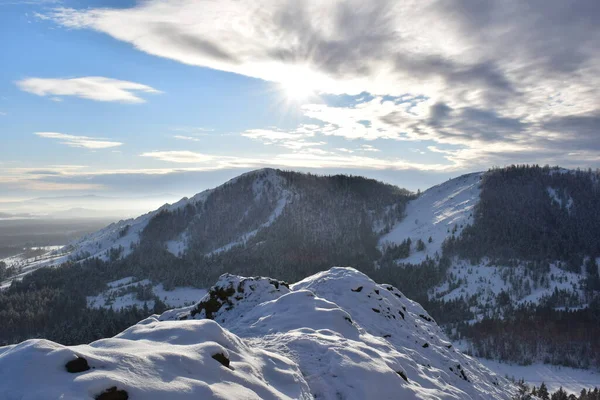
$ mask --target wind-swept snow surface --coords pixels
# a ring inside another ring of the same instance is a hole
[[[475,173],[464,175],[428,189],[417,198],[408,203],[405,213],[405,218],[393,227],[391,231],[380,239],[380,246],[384,246],[388,243],[397,244],[410,237],[413,245],[410,256],[399,262],[417,264],[423,261],[428,256],[432,258],[442,253],[441,248],[444,239],[454,233],[458,236],[464,227],[473,222],[473,209],[479,200],[480,189],[479,185],[483,173]],[[420,238],[425,244],[425,250],[416,252],[415,245]]]
[[[225,274],[196,305],[148,318],[113,338],[100,340],[89,345],[66,347],[44,340],[30,340],[17,345],[0,348],[0,391],[9,399],[92,399],[108,390],[126,392],[130,399],[342,399],[347,400],[388,399],[509,399],[515,388],[505,379],[493,373],[477,361],[455,350],[436,324],[420,305],[408,299],[394,287],[377,284],[361,273],[351,268],[333,268],[292,285],[267,278],[247,278]],[[66,364],[78,358],[86,359],[75,362],[79,372],[67,373]]]
[[[156,318],[150,317],[113,338],[100,340],[88,345],[67,347],[45,340],[29,340],[18,345],[0,348],[0,391],[2,399],[57,399],[72,400],[93,399],[105,392],[125,391],[130,399],[159,400],[174,399],[311,399],[310,391],[297,366],[287,358],[252,347],[211,320],[159,323]],[[67,362],[82,358],[83,369],[89,369],[74,373],[67,372]]]

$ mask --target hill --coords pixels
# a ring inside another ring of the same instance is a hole
[[[107,398],[110,393],[149,399],[175,398],[282,399],[491,399],[509,399],[517,390],[512,384],[454,348],[434,321],[420,305],[407,298],[395,287],[377,284],[363,274],[351,268],[332,268],[291,285],[272,279],[224,275],[196,305],[150,317],[110,339],[105,339],[86,345],[67,347],[44,340],[33,340],[0,349],[0,369],[6,371],[6,379],[0,380],[0,391],[12,398],[28,397]],[[35,385],[24,384],[24,376],[35,381]]]

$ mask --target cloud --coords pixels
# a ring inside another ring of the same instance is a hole
[[[71,29],[90,29],[105,33],[146,53],[192,65],[222,70],[279,83],[298,82],[320,94],[362,95],[349,104],[308,104],[301,111],[318,125],[304,132],[294,129],[255,129],[244,132],[245,137],[284,147],[288,144],[317,142],[317,137],[336,136],[351,140],[376,140],[431,141],[452,168],[466,168],[486,162],[502,163],[550,158],[555,154],[577,153],[580,160],[596,161],[600,151],[592,133],[599,130],[600,99],[600,3],[596,1],[530,0],[496,0],[380,1],[342,0],[262,0],[257,3],[232,0],[148,0],[127,8],[56,9],[42,16]]]
[[[155,94],[161,92],[149,86],[133,82],[101,77],[93,77],[67,78],[48,79],[44,78],[28,78],[16,82],[17,86],[22,90],[40,96],[53,96],[50,100],[57,101],[63,100],[57,96],[73,96],[86,99],[105,102],[136,103],[143,103],[146,101],[137,95],[139,93],[146,93]]]
[[[318,125],[306,124],[302,124],[295,129],[288,131],[275,128],[267,129],[250,129],[242,133],[242,136],[261,141],[268,145],[275,145],[289,149],[295,150],[299,150],[313,147],[326,145],[327,143],[323,141],[311,141],[305,139],[313,137],[323,129]],[[312,151],[316,151],[314,148]]]
[[[294,168],[352,168],[408,170],[412,169],[427,170],[441,170],[448,169],[448,165],[438,164],[416,163],[396,158],[376,158],[361,156],[336,154],[319,149],[302,149],[289,153],[282,153],[269,157],[241,157],[217,155],[210,155],[188,151],[159,151],[143,153],[139,156],[152,158],[166,162],[186,164],[195,164],[189,168],[178,168],[179,171],[203,171],[233,168],[250,168],[271,167]]]
[[[189,151],[156,151],[143,153],[140,155],[144,157],[154,158],[163,161],[178,163],[204,163],[212,160],[215,158],[213,156],[205,154],[197,153]]]
[[[362,145],[360,150],[370,152],[380,152],[380,150],[370,145]]]
[[[182,135],[174,135],[173,138],[180,140],[185,140],[189,141],[200,142],[200,139],[195,137]]]
[[[84,136],[78,136],[53,132],[35,132],[34,134],[43,138],[56,139],[62,141],[59,143],[72,147],[92,149],[103,149],[121,146],[124,143],[113,141],[111,141],[99,138],[95,138]]]

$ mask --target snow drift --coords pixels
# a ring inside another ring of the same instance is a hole
[[[496,375],[477,361],[455,350],[435,322],[420,305],[408,299],[395,287],[377,284],[363,274],[351,268],[333,268],[291,285],[268,278],[247,278],[225,274],[196,305],[148,318],[113,338],[100,340],[88,345],[66,347],[44,340],[30,340],[17,345],[0,348],[0,391],[9,399],[91,399],[115,393],[125,394],[131,399],[194,398],[217,399],[510,399],[514,389],[508,381]],[[85,367],[76,373],[68,373],[66,364],[75,361]]]

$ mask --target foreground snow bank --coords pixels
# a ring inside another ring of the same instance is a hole
[[[164,313],[144,320],[114,338],[97,341],[89,345],[66,347],[44,340],[30,340],[19,345],[0,348],[0,391],[10,399],[122,399],[181,399],[188,398],[217,399],[342,399],[346,400],[389,399],[510,399],[515,389],[507,380],[496,375],[477,361],[454,349],[435,322],[420,305],[408,299],[397,289],[388,285],[378,285],[362,273],[350,268],[333,268],[292,285],[267,278],[247,278],[225,274],[196,305]],[[75,365],[81,372],[67,373],[67,363]],[[127,397],[105,397],[119,394],[127,393]]]
[[[45,340],[30,340],[15,346],[0,348],[0,391],[2,399],[93,399],[115,388],[117,392],[124,391],[130,399],[311,399],[310,391],[297,366],[287,358],[255,348],[251,348],[242,340],[210,320],[160,323],[155,318],[150,317],[113,338],[100,340],[88,345],[67,347]],[[80,357],[86,360],[89,369],[78,373],[68,373],[65,364]]]

